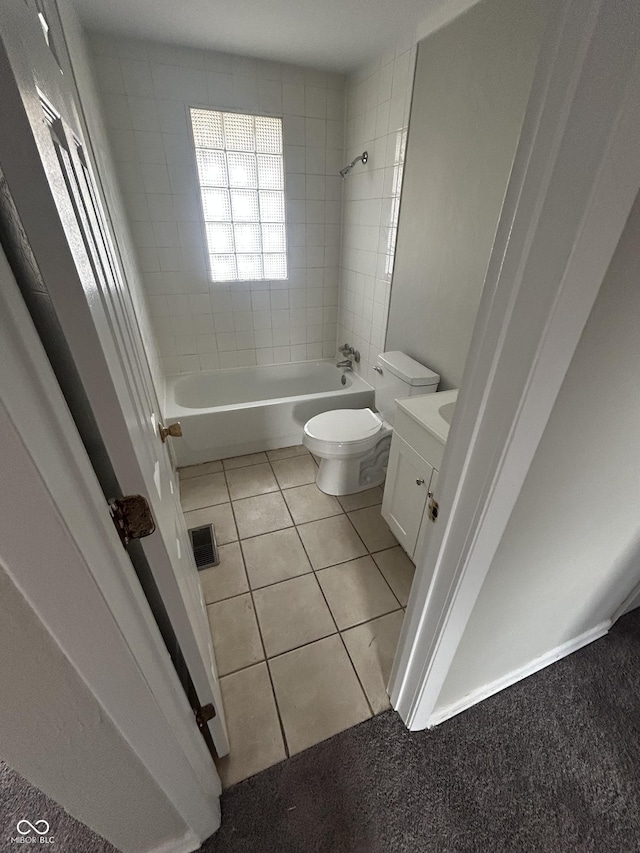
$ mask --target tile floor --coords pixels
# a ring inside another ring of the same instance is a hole
[[[385,690],[415,569],[380,516],[382,488],[338,498],[323,494],[314,484],[318,465],[301,445],[180,469],[181,497],[188,528],[213,521],[220,550],[221,565],[199,573],[207,608],[231,743],[231,755],[218,763],[224,786],[228,786],[390,707]]]

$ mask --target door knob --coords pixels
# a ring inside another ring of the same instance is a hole
[[[182,437],[182,430],[180,422],[176,422],[166,427],[161,423],[158,424],[159,434],[163,443],[165,443],[168,437]]]

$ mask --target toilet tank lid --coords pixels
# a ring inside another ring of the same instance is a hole
[[[400,351],[384,352],[379,355],[378,361],[383,368],[387,368],[391,373],[411,386],[427,386],[438,385],[441,376]]]

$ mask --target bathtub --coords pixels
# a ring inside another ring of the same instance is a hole
[[[311,417],[331,409],[372,407],[374,402],[374,390],[369,384],[353,373],[345,372],[346,385],[341,384],[342,373],[331,360],[242,368],[177,375],[166,378],[165,421],[170,422],[180,420],[184,436],[171,442],[178,466],[190,465],[232,456],[279,448],[302,443],[303,426]]]

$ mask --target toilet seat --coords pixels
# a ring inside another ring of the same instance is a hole
[[[393,428],[383,420],[381,416],[369,409],[342,409],[323,413],[310,419],[304,427],[303,443],[310,452],[323,459],[333,459],[358,458],[370,451],[386,436],[391,434]]]
[[[366,409],[344,409],[328,411],[311,418],[304,427],[304,432],[307,437],[314,440],[344,447],[361,443],[370,439],[380,432],[383,424],[382,418],[367,407]]]

